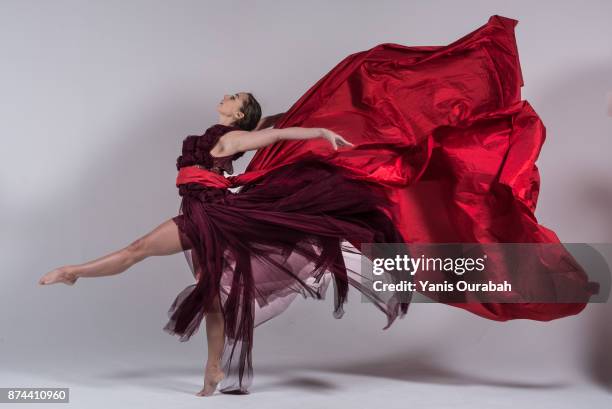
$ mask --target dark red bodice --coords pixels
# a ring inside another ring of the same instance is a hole
[[[234,126],[228,126],[220,124],[215,124],[208,128],[203,135],[191,135],[186,137],[183,142],[182,149],[182,153],[177,159],[176,163],[177,171],[182,167],[188,166],[199,165],[204,168],[223,175],[223,171],[229,174],[233,174],[233,167],[232,162],[242,156],[245,152],[240,152],[235,154],[222,157],[215,157],[211,156],[210,151],[216,144],[220,137],[226,133],[233,130],[238,130],[241,128]]]

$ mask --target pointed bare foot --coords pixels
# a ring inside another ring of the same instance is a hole
[[[205,372],[204,386],[195,396],[208,396],[213,395],[216,389],[219,382],[224,378],[224,374],[218,366],[207,366]]]
[[[38,284],[43,285],[55,284],[60,282],[69,285],[73,285],[77,281],[78,277],[73,267],[71,266],[64,266],[53,270],[47,273],[39,279]]]

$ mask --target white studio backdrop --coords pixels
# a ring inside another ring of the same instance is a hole
[[[215,107],[225,92],[252,91],[268,115],[284,111],[345,56],[386,41],[410,45],[445,45],[482,26],[493,13],[517,19],[516,35],[525,83],[523,94],[539,114],[547,128],[547,139],[537,163],[543,180],[536,216],[541,224],[554,230],[563,242],[612,242],[612,161],[612,121],[605,103],[612,88],[612,3],[603,0],[578,2],[528,1],[392,1],[224,2],[190,1],[0,1],[0,156],[0,367],[9,373],[44,373],[46,366],[58,366],[76,354],[94,370],[98,361],[124,363],[133,357],[164,361],[205,362],[205,342],[202,332],[185,345],[162,331],[167,310],[177,293],[193,280],[182,254],[150,258],[118,276],[81,280],[74,286],[37,286],[39,276],[59,265],[80,263],[121,248],[177,213],[180,200],[175,185],[176,161],[184,136],[200,133],[217,121]],[[581,315],[547,323],[522,320],[498,324],[446,305],[412,304],[406,317],[384,333],[385,316],[351,291],[344,318],[336,321],[331,315],[332,291],[324,302],[298,300],[283,315],[256,329],[254,375],[295,367],[413,379],[428,376],[451,380],[462,376],[475,383],[520,382],[556,383],[572,380],[601,383],[612,379],[610,304],[589,305]],[[236,172],[242,172],[252,155],[247,154],[237,162]]]

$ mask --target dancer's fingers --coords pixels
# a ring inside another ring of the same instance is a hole
[[[333,138],[331,138],[330,142],[331,144],[333,149],[336,150],[337,150],[337,146],[336,139],[335,137]]]
[[[353,144],[344,138],[341,138],[341,141],[344,145],[349,146],[354,146]]]

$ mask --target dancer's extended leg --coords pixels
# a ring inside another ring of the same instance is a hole
[[[159,256],[175,254],[183,250],[181,246],[178,227],[172,219],[168,219],[150,232],[123,248],[107,255],[85,263],[60,267],[49,272],[40,278],[39,284],[45,285],[60,282],[70,285],[74,284],[79,277],[98,277],[119,274],[135,264],[150,256]]]
[[[123,248],[112,253],[82,264],[59,267],[46,274],[39,280],[39,284],[47,285],[62,282],[66,284],[73,285],[79,277],[98,277],[119,274],[135,264],[150,256],[160,256],[174,254],[184,250],[181,244],[177,225],[172,219],[168,219],[150,232]],[[213,304],[217,307],[214,312],[206,314],[206,326],[208,345],[208,359],[205,371],[204,387],[196,394],[200,396],[208,396],[213,394],[217,385],[224,375],[220,368],[220,364],[224,343],[224,320],[218,296]]]

